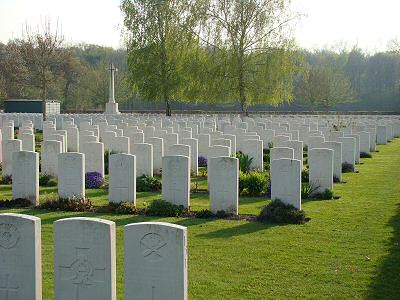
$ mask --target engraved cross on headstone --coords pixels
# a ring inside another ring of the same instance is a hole
[[[89,260],[89,248],[76,248],[76,258],[70,265],[64,266],[59,266],[60,272],[61,280],[70,281],[73,285],[75,289],[74,292],[74,300],[85,300],[80,297],[80,292],[86,287],[97,284],[101,287],[101,283],[105,283],[105,267],[97,267],[93,266]]]
[[[19,286],[12,286],[9,279],[10,275],[9,274],[5,274],[5,279],[4,283],[0,283],[0,299],[8,300],[11,299],[17,299]]]

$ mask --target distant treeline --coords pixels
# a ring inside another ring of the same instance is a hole
[[[303,71],[296,74],[293,80],[293,89],[294,101],[290,103],[284,102],[277,106],[261,105],[254,105],[250,107],[251,111],[262,110],[295,111],[330,110],[346,111],[350,110],[367,111],[400,111],[400,53],[394,50],[371,55],[363,53],[360,49],[356,48],[350,51],[337,51],[323,50],[311,52],[306,50],[297,50],[297,54],[301,57]],[[102,109],[108,100],[109,77],[108,64],[113,62],[118,69],[116,80],[115,95],[121,109],[130,110],[164,110],[164,104],[159,102],[143,101],[129,79],[129,73],[127,69],[127,53],[124,49],[115,50],[111,48],[94,45],[82,44],[75,46],[59,48],[61,59],[50,63],[50,73],[48,77],[47,99],[61,100],[63,110],[74,111],[80,111],[94,109]],[[35,66],[29,65],[21,56],[21,47],[25,47],[20,40],[12,40],[6,44],[0,44],[0,100],[21,98],[32,99],[40,99],[42,95],[40,83],[35,76]],[[199,110],[240,111],[240,105],[236,103],[225,103],[225,98],[218,103],[189,103],[171,102],[172,110]],[[348,86],[352,95],[349,100],[349,94],[343,95],[343,102],[335,100],[329,103],[329,98],[335,89],[340,90]],[[326,96],[326,104],[314,100]],[[337,86],[331,85],[332,81],[336,82]]]

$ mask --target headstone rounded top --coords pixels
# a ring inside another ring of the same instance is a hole
[[[27,215],[23,214],[11,213],[2,213],[1,215],[0,213],[0,217],[4,216],[7,217],[11,217],[24,219],[28,220],[37,221],[41,221],[41,219],[35,216]]]
[[[111,225],[115,224],[115,222],[98,218],[82,217],[71,217],[73,218],[68,218],[60,219],[54,222],[54,224],[62,223],[67,222],[74,221],[91,222],[102,223],[107,225]]]
[[[127,228],[135,226],[150,226],[148,227],[157,226],[162,226],[170,228],[173,228],[181,230],[187,230],[187,227],[171,223],[163,222],[141,222],[139,223],[134,223],[126,225],[123,227]]]

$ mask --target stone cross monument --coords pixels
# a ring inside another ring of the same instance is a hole
[[[114,79],[115,73],[117,70],[111,62],[110,67],[110,76],[109,95],[109,101],[110,102],[106,103],[106,109],[105,114],[120,114],[119,110],[118,109],[118,103],[115,102],[114,93]]]

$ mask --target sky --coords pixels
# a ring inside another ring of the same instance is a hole
[[[389,41],[395,38],[400,39],[400,19],[398,15],[400,11],[400,0],[292,0],[291,9],[305,15],[296,22],[294,34],[299,46],[308,49],[318,49],[323,47],[350,48],[357,46],[368,52],[372,53],[386,50]],[[0,42],[6,43],[9,39],[21,37],[24,25],[27,24],[34,28],[43,20],[49,18],[54,25],[58,21],[67,42],[71,44],[82,42],[97,44],[116,48],[123,47],[123,42],[121,38],[122,20],[122,15],[119,9],[120,0],[0,0]]]

